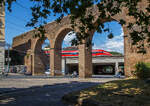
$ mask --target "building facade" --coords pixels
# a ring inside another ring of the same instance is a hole
[[[115,75],[116,71],[120,68],[121,69],[123,74],[124,74],[124,56],[105,56],[102,55],[98,56],[92,56],[92,67],[93,65],[92,74],[95,75]],[[71,74],[75,71],[78,73],[78,57],[76,56],[74,57],[62,57],[62,73],[66,74],[64,75]]]
[[[0,6],[0,74],[4,69],[4,59],[5,45],[5,10],[4,6]]]
[[[104,50],[98,49],[94,49],[96,50],[92,50],[92,74],[95,75],[115,75],[116,71],[120,69],[121,69],[123,75],[124,73],[124,56],[121,54],[112,54]],[[79,62],[78,59],[79,53],[78,48],[74,47],[66,47],[68,48],[63,48],[62,53],[61,51],[62,55],[62,73],[65,75],[72,74],[74,72],[79,73],[78,68],[79,70],[78,63]],[[50,48],[44,48],[44,52],[47,56],[48,59],[50,55]],[[47,66],[49,66],[49,62],[47,62]]]

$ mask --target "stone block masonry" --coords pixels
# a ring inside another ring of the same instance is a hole
[[[4,55],[5,47],[4,49],[5,42],[0,41],[0,74],[4,69]]]
[[[4,54],[5,50],[5,10],[4,6],[0,6],[0,74],[4,69],[4,61],[5,63],[4,58],[5,54],[4,56],[5,52]]]

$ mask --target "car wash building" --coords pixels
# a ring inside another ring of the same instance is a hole
[[[123,74],[124,72],[124,56],[119,54],[111,54],[111,53],[104,50],[98,49],[94,50],[92,50],[92,55],[93,71],[93,75],[114,75],[118,69],[121,69]],[[72,74],[75,70],[78,74],[78,49],[75,47],[67,47],[69,48],[64,48],[62,51],[62,71],[65,75],[70,74]],[[47,55],[49,56],[49,48],[45,48],[44,50]]]

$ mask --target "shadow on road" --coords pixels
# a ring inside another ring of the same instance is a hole
[[[69,81],[71,82],[58,84],[48,85],[38,86],[34,86],[27,88],[0,88],[0,106],[67,106],[61,102],[61,100],[62,96],[68,93],[75,91],[82,90],[82,89],[97,85],[97,84],[101,84],[99,83],[89,82]]]

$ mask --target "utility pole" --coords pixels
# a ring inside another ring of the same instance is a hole
[[[9,72],[10,60],[11,62],[10,53],[10,44],[5,43],[7,44],[4,46],[8,47],[7,58],[6,57],[7,61],[6,59],[7,63],[7,72]]]

